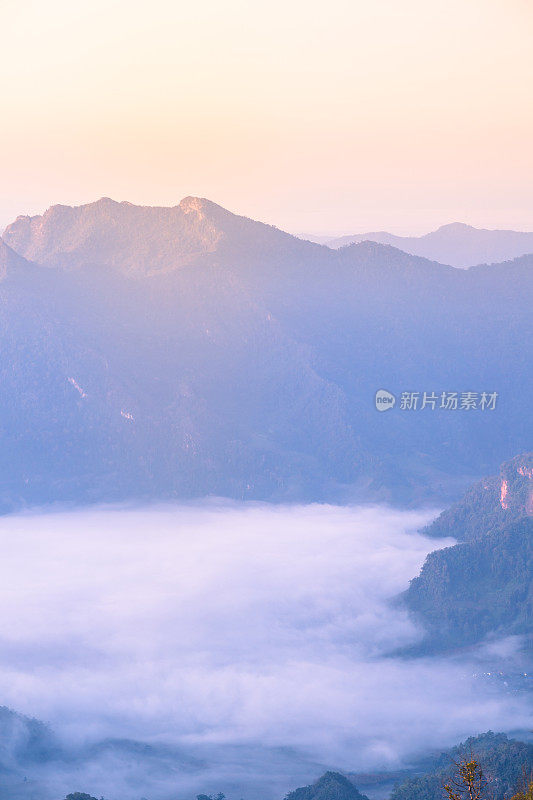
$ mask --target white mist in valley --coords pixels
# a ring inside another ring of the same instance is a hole
[[[474,666],[465,658],[402,659],[389,654],[422,636],[403,610],[388,601],[409,586],[429,551],[451,543],[431,540],[416,533],[432,515],[365,507],[235,505],[215,503],[153,508],[105,508],[12,516],[0,519],[0,607],[0,676],[3,705],[47,721],[64,741],[85,742],[117,737],[177,745],[203,760],[204,766],[180,785],[185,797],[214,785],[224,790],[234,767],[215,753],[255,752],[252,770],[261,784],[260,763],[267,773],[268,751],[299,753],[303,760],[345,770],[397,767],[422,749],[449,746],[472,733],[527,727],[531,715],[522,698],[473,681]],[[99,794],[106,790],[105,779],[93,776]],[[234,783],[248,767],[242,762],[234,771]],[[318,777],[309,766],[308,780]]]

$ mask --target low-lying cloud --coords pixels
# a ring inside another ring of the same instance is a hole
[[[342,508],[319,505],[286,507],[215,504],[137,509],[111,508],[1,518],[0,605],[0,678],[4,705],[47,721],[65,741],[77,743],[120,737],[179,746],[202,762],[194,778],[176,775],[173,795],[189,796],[210,786],[240,785],[238,775],[248,770],[264,782],[260,795],[268,797],[275,775],[266,780],[272,752],[295,752],[294,763],[309,762],[349,770],[395,767],[426,747],[443,747],[480,730],[526,728],[531,715],[522,698],[478,683],[472,676],[475,668],[464,659],[392,659],[386,654],[421,637],[403,610],[389,607],[388,600],[406,587],[436,543],[415,533],[431,515],[380,508]],[[112,797],[138,797],[93,766],[90,791]],[[155,777],[145,779],[154,796],[165,796]]]

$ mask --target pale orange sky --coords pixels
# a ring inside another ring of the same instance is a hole
[[[382,229],[416,234],[457,219],[480,226],[533,230],[533,4],[528,0],[265,0],[202,0],[83,0],[2,0],[0,165],[3,189],[0,199],[0,228],[19,213],[36,213],[55,203],[78,204],[106,196],[138,203],[171,205],[190,194],[208,197],[230,209],[294,231],[343,233]]]

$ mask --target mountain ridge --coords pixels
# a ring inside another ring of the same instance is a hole
[[[138,277],[167,272],[187,266],[202,257],[243,258],[243,252],[253,256],[278,253],[290,246],[298,258],[327,259],[334,246],[302,239],[273,226],[230,211],[207,198],[187,196],[174,206],[149,206],[103,197],[96,201],[77,206],[60,204],[52,205],[41,215],[20,215],[4,229],[2,240],[12,251],[33,263],[59,268],[78,269],[103,263],[126,274]],[[455,264],[401,247],[403,242],[411,239],[382,232],[345,238],[354,240],[337,249],[342,262],[352,255],[378,254],[384,260],[395,251],[394,257],[398,262],[400,253],[411,257],[411,262],[404,258],[404,264],[458,269]],[[429,234],[412,238],[420,241],[446,230],[459,229],[495,233],[499,231],[482,231],[460,223],[450,223]],[[498,265],[480,259],[471,265],[476,268]],[[517,260],[520,256],[502,259],[502,263]],[[373,240],[371,236],[382,237],[383,241]],[[102,240],[99,247],[95,236]]]
[[[496,468],[503,458],[523,448],[528,439],[527,373],[522,369],[532,343],[529,301],[533,259],[464,271],[368,241],[338,251],[300,240],[275,228],[234,214],[202,198],[185,198],[178,207],[152,209],[104,199],[83,207],[56,206],[38,218],[23,217],[7,229],[4,257],[10,268],[1,282],[0,342],[3,347],[0,443],[6,456],[0,501],[4,508],[58,501],[94,502],[135,497],[163,499],[215,495],[276,501],[317,499],[366,500],[415,504],[453,499],[466,483]],[[492,412],[405,411],[398,405],[385,415],[376,412],[374,398],[377,388],[386,388],[400,398],[404,390],[500,391],[502,403]]]
[[[394,246],[413,255],[417,255],[459,268],[466,268],[483,263],[497,263],[507,261],[533,252],[533,232],[508,230],[478,228],[464,223],[456,222],[443,225],[434,231],[418,236],[402,236],[383,231],[377,231],[339,237],[330,239],[326,242],[327,246],[336,249],[361,241],[373,241]]]
[[[78,206],[53,205],[40,216],[20,216],[4,230],[3,239],[14,251],[27,259],[45,266],[82,269],[102,262],[126,274],[147,275],[171,271],[194,263],[197,258],[212,255],[236,245],[252,250],[260,246],[272,249],[281,248],[289,242],[303,252],[320,246],[305,242],[272,226],[231,212],[205,198],[187,196],[174,206],[141,206],[104,197],[94,202]]]

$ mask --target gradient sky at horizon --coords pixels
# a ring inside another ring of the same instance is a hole
[[[184,195],[203,195],[230,209],[292,231],[339,234],[384,229],[400,233],[420,233],[457,219],[478,226],[533,230],[533,58],[531,52],[533,5],[525,0],[360,0],[272,0],[268,3],[239,0],[208,0],[200,4],[160,0],[93,0],[89,3],[69,0],[3,0],[2,11],[3,44],[0,54],[2,113],[0,159],[4,190],[0,199],[0,229],[20,213],[39,213],[54,203],[78,204],[106,196],[142,204],[175,205]]]

